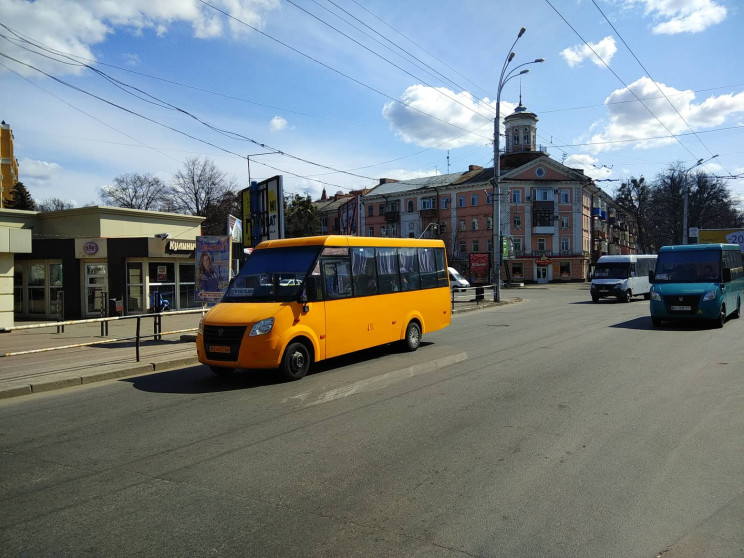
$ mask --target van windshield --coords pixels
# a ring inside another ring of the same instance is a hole
[[[721,252],[713,250],[697,250],[698,251],[663,252],[659,254],[656,268],[655,283],[687,283],[716,282],[720,281]]]
[[[630,263],[628,262],[606,262],[597,264],[594,273],[594,278],[603,279],[625,279],[629,277]]]
[[[304,280],[317,259],[322,246],[299,246],[291,247],[256,250],[251,254],[237,276],[233,279],[221,302],[287,302],[297,299]]]

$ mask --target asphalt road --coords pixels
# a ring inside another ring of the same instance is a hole
[[[271,373],[240,373],[229,379],[213,377],[205,367],[197,366],[0,402],[0,556],[268,556],[575,557],[744,557],[744,320],[730,320],[722,330],[689,325],[651,329],[647,301],[591,303],[586,284],[522,289],[523,302],[456,315],[449,329],[425,336],[420,350],[410,354],[383,347],[329,362],[300,382],[280,383]]]

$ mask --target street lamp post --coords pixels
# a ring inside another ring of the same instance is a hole
[[[494,124],[494,175],[492,181],[492,215],[493,247],[492,272],[494,289],[493,296],[495,302],[500,302],[501,297],[500,278],[501,256],[501,205],[499,188],[500,176],[500,135],[499,131],[500,115],[500,100],[503,87],[510,79],[528,73],[530,69],[524,69],[516,73],[518,69],[530,64],[545,62],[543,58],[518,65],[507,73],[507,68],[515,56],[513,49],[516,43],[525,32],[526,28],[522,27],[510,49],[509,53],[504,62],[498,83]]]
[[[684,183],[683,184],[684,191],[683,192],[683,244],[687,245],[689,241],[688,234],[688,206],[689,186],[687,182],[687,174],[695,168],[719,156],[717,154],[707,159],[700,159],[693,165],[684,171],[682,175]]]

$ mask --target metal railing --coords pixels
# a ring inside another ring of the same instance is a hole
[[[115,321],[136,320],[136,326],[135,335],[131,337],[123,337],[37,349],[32,349],[7,353],[0,353],[0,358],[5,357],[25,355],[67,349],[108,344],[116,342],[129,341],[135,341],[136,361],[140,362],[140,352],[141,340],[151,338],[155,341],[161,341],[163,336],[191,332],[195,332],[198,328],[188,328],[162,332],[162,317],[165,315],[169,316],[201,313],[205,314],[207,310],[203,308],[190,310],[173,311],[126,316],[120,316],[74,320],[14,326],[6,328],[0,328],[0,333],[9,333],[15,331],[57,327],[57,333],[64,332],[64,327],[92,323],[101,323],[101,336],[108,336],[108,324]],[[144,335],[140,332],[142,319],[153,319],[153,335]]]

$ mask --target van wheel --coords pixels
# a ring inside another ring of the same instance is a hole
[[[405,347],[408,351],[412,352],[417,350],[420,344],[422,335],[420,325],[415,321],[411,321],[408,325],[406,331],[404,342]]]
[[[725,323],[726,315],[725,305],[722,304],[720,310],[718,319],[716,319],[714,324],[716,328],[723,328]]]
[[[594,295],[593,294],[592,299],[593,303],[597,303],[599,301],[599,297]]]
[[[231,367],[213,366],[209,366],[209,368],[214,374],[218,375],[223,376],[231,374],[234,370],[235,369]]]
[[[284,353],[280,367],[280,372],[285,379],[290,380],[298,380],[304,377],[308,371],[310,363],[310,354],[306,345],[301,342],[293,342],[289,344]]]
[[[651,317],[652,325],[655,327],[660,327],[662,323],[662,321],[660,318],[656,317]]]
[[[623,294],[620,300],[625,303],[629,303],[631,300],[631,292],[630,290],[626,290]]]

